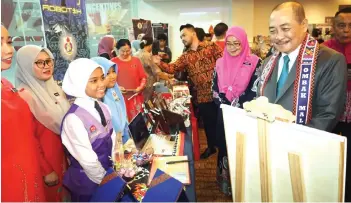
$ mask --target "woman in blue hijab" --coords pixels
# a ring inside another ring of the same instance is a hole
[[[103,99],[103,102],[108,105],[111,111],[112,117],[112,121],[113,127],[116,133],[121,133],[123,142],[124,144],[130,138],[129,133],[128,126],[128,122],[125,103],[124,99],[117,83],[116,82],[117,77],[118,69],[117,65],[111,61],[105,58],[101,57],[93,57],[91,59],[100,65],[104,70],[107,83],[106,84],[106,93]]]
[[[134,40],[131,42],[132,50],[132,54],[133,56],[136,55],[137,52],[141,49],[140,46],[141,41],[139,40]]]

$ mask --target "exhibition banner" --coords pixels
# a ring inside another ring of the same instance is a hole
[[[152,23],[153,34],[153,38],[156,39],[159,34],[165,34],[167,36],[167,40],[166,45],[169,46],[169,30],[168,23]]]
[[[58,83],[60,85],[70,62],[77,58],[90,58],[90,53],[88,43],[88,31],[86,13],[85,4],[85,0],[70,1],[68,0],[40,0],[43,19],[45,36],[48,49],[53,53],[55,60],[54,78]]]
[[[151,22],[150,20],[138,19],[132,19],[134,35],[134,38],[137,39],[140,34],[143,34],[148,37],[153,37],[152,34],[152,29]]]
[[[126,4],[121,2],[115,1],[117,2],[111,2],[107,0],[94,0],[93,3],[86,3],[87,20],[89,32],[89,37],[96,36],[112,35],[118,39],[125,38],[128,36],[127,27],[125,19],[129,17],[130,12]],[[129,25],[130,23],[129,19],[128,21]]]

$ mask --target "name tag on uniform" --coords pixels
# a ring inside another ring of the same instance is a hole
[[[242,64],[249,66],[252,64],[249,62],[245,62]]]
[[[60,95],[57,91],[56,93],[55,91],[54,96],[59,97]],[[55,100],[55,104],[58,104],[60,102],[56,101]]]
[[[114,91],[113,90],[112,95],[115,101],[119,101],[120,100],[116,92]]]

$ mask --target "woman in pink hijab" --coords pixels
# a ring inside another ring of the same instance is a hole
[[[112,35],[105,35],[100,41],[98,45],[98,55],[101,57],[103,57],[109,60],[116,56],[116,54],[114,50],[115,44],[116,46],[116,41]]]
[[[256,72],[261,64],[261,59],[257,56],[251,54],[246,32],[240,27],[235,26],[229,29],[226,34],[225,41],[225,46],[223,56],[217,60],[214,73],[213,86],[213,94],[214,100],[218,107],[222,104],[226,104],[242,108],[243,103],[251,100],[256,97],[256,88],[254,84],[258,74]],[[217,145],[219,153],[218,152],[217,171],[217,181],[222,192],[229,196],[231,194],[230,183],[229,168],[227,156],[225,136],[222,113],[220,108],[217,119]]]

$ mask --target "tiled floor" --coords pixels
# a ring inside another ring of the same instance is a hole
[[[232,202],[232,198],[224,195],[218,188],[216,181],[216,172],[217,154],[216,154],[205,160],[200,160],[195,163],[196,185],[197,202]],[[200,147],[200,152],[204,151],[206,147],[206,139],[205,134],[203,129],[199,129]]]

